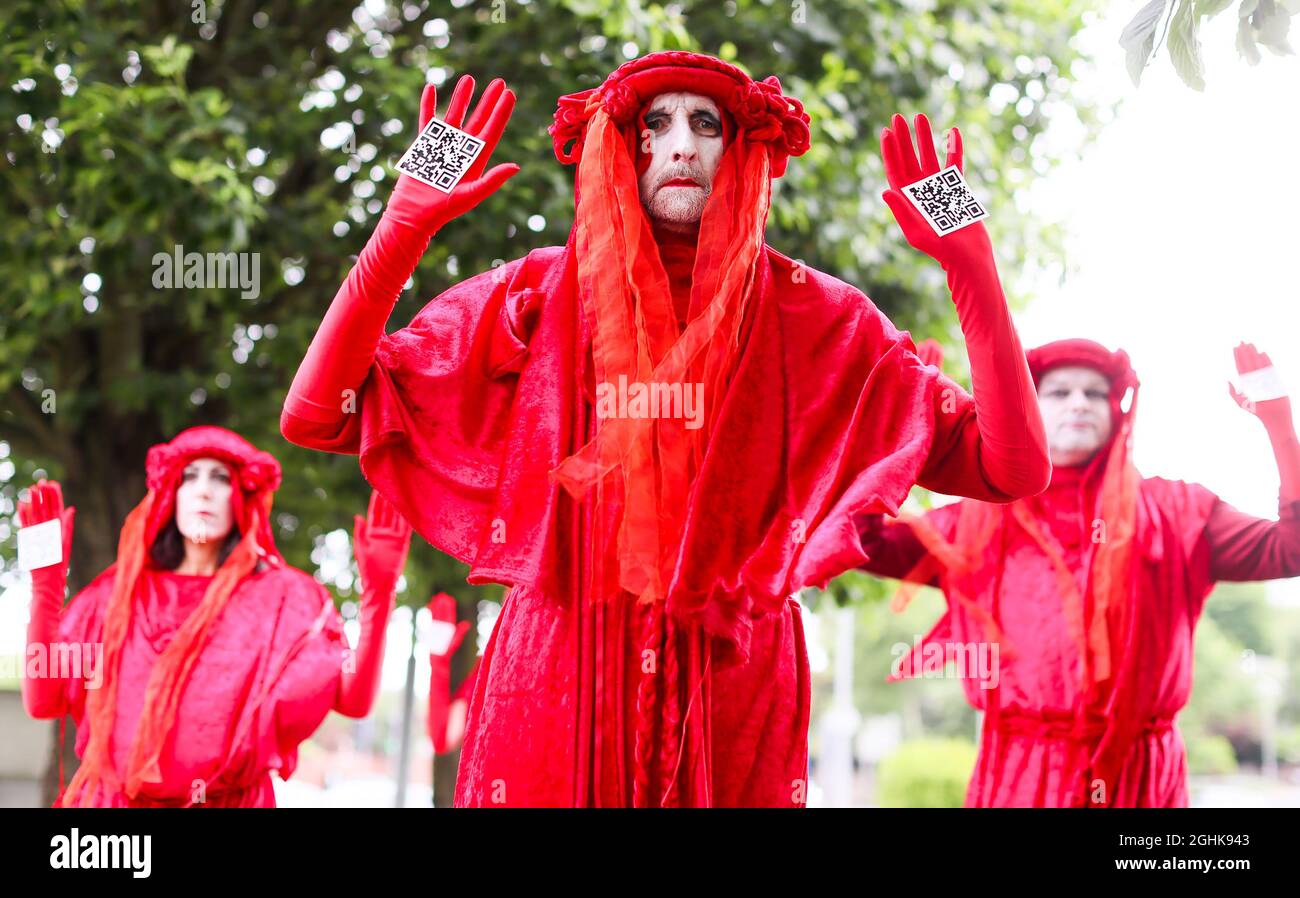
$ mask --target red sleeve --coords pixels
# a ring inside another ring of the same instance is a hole
[[[317,450],[359,454],[362,472],[432,545],[466,562],[472,559],[495,495],[518,382],[544,293],[531,284],[530,255],[463,281],[429,301],[405,328],[378,337],[354,403],[329,420],[313,421],[312,416],[327,418],[327,404],[302,405],[300,392],[321,393],[303,373],[315,369],[305,361],[282,413],[282,433],[292,442]],[[341,384],[330,362],[323,374],[326,397]]]
[[[429,237],[386,216],[381,219],[327,311],[286,395],[281,418],[281,431],[288,441],[325,451],[356,452],[358,394],[370,369],[387,321],[403,287],[428,246]]]
[[[342,619],[328,592],[308,575],[295,570],[283,576],[291,595],[285,597],[276,636],[275,655],[270,661],[272,679],[265,686],[273,712],[273,745],[279,757],[278,768],[281,778],[288,779],[296,768],[298,746],[312,735],[328,715],[337,697],[347,645]],[[251,703],[245,714],[256,710],[256,704]]]
[[[863,549],[869,557],[860,568],[878,576],[903,579],[929,554],[910,526],[881,515],[872,515],[864,518],[861,527]],[[953,503],[928,511],[925,516],[948,538],[952,538],[960,503]],[[938,586],[938,577],[934,576],[927,585]]]
[[[973,396],[966,393],[947,376],[935,379],[936,431],[931,453],[918,483],[941,493],[997,502],[1007,502],[1043,491],[1051,480],[1051,466],[1035,386],[1004,296],[991,247],[989,253],[960,259],[944,265],[969,358]]]
[[[941,375],[934,381],[932,398],[935,409],[935,434],[932,448],[917,483],[923,487],[939,494],[1003,503],[1040,491],[1029,484],[1042,468],[1037,449],[1019,453],[1035,460],[1028,468],[1030,476],[1025,478],[1025,465],[1018,470],[1008,467],[985,450],[986,438],[982,435],[975,397],[946,375]],[[993,397],[988,404],[998,406],[1002,417],[1040,415],[1036,399],[1019,390],[1009,396]],[[1017,453],[1003,453],[1002,457],[1012,457]],[[1046,458],[1045,447],[1040,456]],[[1027,445],[1036,445],[1031,438]]]
[[[1215,503],[1205,529],[1206,538],[1210,548],[1211,575],[1215,580],[1232,581],[1266,580],[1300,576],[1300,499],[1280,503],[1278,520],[1274,521],[1247,515],[1221,499]]]
[[[62,610],[58,626],[58,638],[61,643],[81,646],[84,660],[93,664],[96,668],[103,663],[103,640],[102,631],[104,610],[110,597],[115,576],[115,565],[111,565],[74,596]],[[63,696],[60,706],[41,716],[60,716],[68,713],[78,725],[83,719],[87,694],[87,680],[102,680],[104,671],[83,666],[83,676],[62,678]]]

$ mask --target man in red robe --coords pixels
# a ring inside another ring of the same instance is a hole
[[[466,119],[473,80],[461,78],[445,119],[484,140],[484,152],[449,195],[402,175],[378,226],[326,315],[286,398],[281,427],[293,443],[359,455],[362,472],[432,544],[470,564],[470,582],[501,582],[510,588],[475,681],[457,786],[457,805],[668,806],[800,806],[806,799],[809,675],[796,592],[864,561],[854,520],[862,513],[895,513],[913,483],[1001,503],[1042,490],[1051,474],[1033,390],[982,222],[940,237],[899,191],[940,168],[927,120],[917,115],[919,156],[902,115],[882,135],[890,206],[910,243],[942,262],[972,359],[973,396],[917,357],[914,345],[855,287],[790,260],[763,242],[772,179],[809,146],[809,118],[773,77],[756,82],[737,67],[713,57],[671,50],[627,62],[596,88],[560,98],[552,132],[558,159],[577,164],[575,222],[566,247],[545,247],[453,287],[430,302],[407,327],[385,336],[384,323],[434,231],[481,200],[518,169],[506,163],[483,173],[513,105],[514,94],[495,80]],[[948,164],[962,165],[960,135],[953,129]],[[434,115],[434,90],[426,87],[420,125]]]
[[[865,570],[941,587],[949,601],[948,611],[909,655],[899,658],[892,678],[940,673],[947,662],[955,660],[969,703],[985,712],[978,761],[967,792],[967,806],[1184,806],[1188,803],[1186,750],[1173,720],[1192,692],[1193,630],[1215,581],[1263,580],[1300,575],[1300,453],[1288,401],[1266,356],[1247,343],[1236,347],[1236,362],[1247,394],[1231,389],[1234,399],[1264,422],[1281,475],[1278,522],[1246,516],[1199,484],[1139,475],[1131,462],[1131,433],[1136,412],[1138,380],[1124,351],[1112,352],[1091,341],[1071,338],[1028,351],[1053,461],[1052,484],[1039,495],[999,506],[966,500],[891,524],[871,515],[862,522]]]

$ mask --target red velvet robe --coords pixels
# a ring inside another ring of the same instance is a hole
[[[1152,477],[1141,480],[1138,526],[1140,628],[1133,640],[1138,652],[1132,697],[1142,730],[1125,758],[1109,804],[1121,807],[1174,807],[1188,804],[1186,750],[1173,719],[1188,701],[1192,689],[1193,636],[1205,599],[1216,581],[1264,580],[1300,575],[1300,501],[1281,504],[1279,522],[1245,516],[1201,485]],[[1082,738],[1071,734],[1080,688],[1080,657],[1066,620],[1055,576],[1048,557],[1020,526],[1011,521],[988,552],[1006,551],[1000,589],[993,579],[975,602],[994,616],[1014,654],[1000,654],[995,714],[985,714],[979,757],[967,793],[967,806],[1068,806],[1079,798],[1077,776],[1097,744],[1100,710],[1090,709],[1093,721]],[[1085,479],[1082,468],[1056,468],[1048,490],[1027,501],[1038,503],[1068,567],[1083,588],[1083,554],[1090,542],[1094,505],[1103,465]],[[927,554],[908,526],[889,525],[869,530],[863,544],[871,559],[863,566],[874,573],[902,578]],[[963,604],[950,601],[949,609],[901,667],[904,676],[924,671],[927,647],[985,641],[985,631]],[[961,502],[926,513],[947,540],[954,539]],[[961,680],[969,702],[981,711],[990,709],[992,692],[973,674]],[[942,572],[931,584],[947,590],[949,578]]]
[[[96,796],[96,807],[157,806],[274,807],[271,770],[287,779],[296,768],[298,745],[315,731],[334,703],[341,671],[341,652],[346,647],[341,618],[326,591],[307,574],[292,567],[268,567],[243,579],[213,626],[210,639],[195,664],[178,706],[176,724],[159,759],[163,782],[145,785],[145,793],[133,801],[123,793]],[[115,768],[125,770],[152,665],[202,598],[212,576],[184,575],[145,567],[138,582],[130,629],[123,645],[112,747]],[[114,567],[110,567],[74,597],[60,619],[60,637],[64,642],[85,644],[101,642],[103,614],[112,590]],[[67,680],[66,709],[78,727],[75,751],[81,756],[91,735],[85,716],[87,688],[97,688],[84,677]]]
[[[454,286],[428,303],[407,327],[383,337],[353,413],[340,424],[315,424],[287,402],[282,424],[294,442],[321,450],[359,454],[362,471],[430,543],[470,564],[470,582],[503,582],[511,587],[479,671],[470,705],[457,787],[457,805],[624,806],[631,803],[636,693],[641,673],[644,606],[588,600],[591,542],[586,508],[557,493],[546,474],[595,432],[589,341],[576,307],[562,247],[547,247]],[[799,610],[791,595],[805,585],[818,584],[864,561],[854,517],[861,512],[895,512],[914,482],[947,492],[1006,502],[981,469],[973,398],[936,368],[922,364],[907,333],[898,331],[858,289],[767,249],[738,364],[708,452],[696,477],[679,566],[680,597],[669,597],[671,620],[680,625],[677,706],[703,720],[704,737],[682,746],[676,776],[685,804],[792,807],[805,804],[810,684]],[[665,240],[662,255],[681,311],[693,254]]]

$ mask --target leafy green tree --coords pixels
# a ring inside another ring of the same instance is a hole
[[[1234,6],[1234,0],[1150,0],[1139,9],[1120,35],[1119,43],[1126,51],[1126,66],[1135,86],[1139,84],[1142,72],[1152,62],[1162,46],[1166,46],[1171,63],[1183,82],[1197,90],[1205,90],[1205,72],[1199,32],[1205,22]],[[1295,55],[1287,37],[1292,18],[1300,9],[1300,0],[1239,0],[1236,5],[1237,25],[1235,46],[1239,56],[1253,66],[1261,61],[1261,46],[1277,56]]]

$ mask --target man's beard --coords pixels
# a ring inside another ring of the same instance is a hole
[[[657,221],[670,224],[685,225],[695,224],[700,221],[711,192],[711,185],[695,189],[666,188],[662,186],[672,180],[680,178],[689,178],[699,182],[703,180],[698,174],[689,170],[667,171],[659,178],[646,209],[651,218]]]

